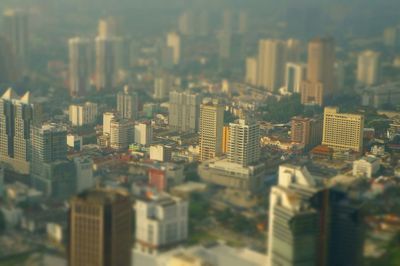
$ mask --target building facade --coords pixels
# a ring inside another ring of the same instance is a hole
[[[229,124],[228,159],[229,162],[238,164],[245,167],[259,162],[260,156],[260,129],[258,124],[248,120],[239,119],[237,122]]]
[[[131,245],[132,243],[131,216],[132,209],[129,197],[117,191],[101,189],[92,190],[84,192],[73,198],[70,203],[69,224],[69,234],[68,265],[73,266],[87,265],[106,266],[131,266]]]
[[[139,101],[137,93],[128,87],[130,86],[125,86],[123,90],[117,94],[117,109],[119,114],[122,118],[127,119],[134,120],[138,118],[139,106]]]
[[[208,103],[203,103],[200,108],[200,126],[199,135],[200,157],[201,161],[207,160],[222,155],[222,144],[224,116],[224,107],[216,102],[210,102]]]
[[[169,93],[169,126],[174,129],[184,132],[190,131],[193,132],[197,132],[199,127],[200,106],[201,100],[199,95],[195,93],[187,92],[180,92],[174,91]]]
[[[324,110],[323,135],[322,145],[325,145],[337,151],[341,151],[352,150],[361,153],[363,150],[363,139],[364,119],[363,115],[354,114],[340,113],[338,107],[326,107]]]
[[[76,105],[70,105],[69,108],[69,119],[72,125],[75,126],[83,126],[93,124],[96,122],[98,114],[98,106],[96,103],[86,102],[87,103]]]
[[[161,194],[152,198],[140,199],[136,200],[136,248],[147,253],[156,253],[161,250],[169,248],[186,240],[188,236],[188,202],[179,198],[170,196],[166,194]]]

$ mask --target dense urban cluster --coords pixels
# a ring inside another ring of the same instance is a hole
[[[350,266],[400,265],[400,24],[392,22],[361,34],[345,29],[332,29],[318,6],[300,3],[286,9],[284,15],[265,17],[251,5],[232,6],[211,10],[200,4],[183,4],[160,16],[161,32],[148,26],[135,25],[135,35],[129,30],[132,19],[105,10],[78,21],[73,13],[55,18],[45,12],[56,7],[44,1],[30,6],[6,8],[0,4],[0,93],[0,265],[141,266],[292,266],[303,265]],[[338,26],[342,12],[339,5],[328,13]],[[51,18],[70,27],[52,28]]]

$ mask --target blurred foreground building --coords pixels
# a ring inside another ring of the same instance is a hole
[[[128,196],[118,191],[103,189],[95,189],[89,191],[83,192],[73,198],[70,203],[69,228],[69,238],[68,261],[70,266],[92,265],[101,266],[131,266],[131,258],[132,232],[131,228],[132,210],[130,200]]]

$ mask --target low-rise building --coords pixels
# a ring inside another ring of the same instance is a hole
[[[166,249],[180,243],[184,242],[188,236],[188,202],[179,198],[171,196],[167,194],[162,194],[158,195],[154,195],[146,198],[138,199],[136,202],[136,248],[142,252],[151,253],[156,253],[161,250]]]
[[[353,175],[356,176],[360,176],[370,178],[378,172],[380,168],[380,159],[377,158],[373,156],[367,156],[353,162]]]

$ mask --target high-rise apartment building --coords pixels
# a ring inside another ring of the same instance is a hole
[[[171,49],[172,53],[173,64],[177,66],[180,62],[181,52],[181,39],[178,33],[174,32],[170,32],[172,33],[168,33],[166,39],[166,43],[167,47]]]
[[[29,31],[28,14],[21,10],[13,9],[9,9],[4,12],[3,17],[3,31],[5,37],[9,43],[13,53],[16,57],[17,61],[17,69],[23,70],[27,68],[29,59]]]
[[[269,91],[275,91],[279,89],[283,84],[284,79],[285,61],[285,48],[286,46],[284,42],[280,40],[265,39],[259,41],[258,66],[257,85]]]
[[[141,122],[135,125],[134,135],[135,141],[135,143],[143,145],[148,145],[152,144],[153,140],[153,129],[150,121],[145,121],[147,122]]]
[[[110,135],[111,129],[111,121],[118,116],[113,112],[106,112],[104,113],[103,114],[103,135]]]
[[[325,97],[333,95],[336,88],[335,79],[335,46],[333,38],[316,38],[309,42],[308,49],[307,79],[304,84],[304,94],[308,97],[303,97],[303,102],[306,103],[317,104],[322,105]]]
[[[209,102],[207,103],[203,103],[200,108],[200,125],[199,134],[200,156],[201,161],[207,160],[222,155],[222,140],[224,121],[224,106],[216,102]]]
[[[300,93],[301,85],[302,82],[306,79],[307,67],[305,64],[299,63],[288,62],[286,65],[285,78],[285,87],[288,92],[296,93]]]
[[[159,251],[181,243],[187,239],[188,235],[188,202],[179,198],[170,196],[167,194],[162,194],[150,198],[138,199],[135,206],[136,212],[136,248],[142,252],[151,253],[156,253]]]
[[[110,147],[116,150],[126,150],[133,141],[133,122],[129,120],[125,119],[117,118],[115,118],[111,120],[110,125]]]
[[[228,153],[228,161],[232,163],[238,164],[244,167],[254,164],[258,162],[260,158],[260,129],[258,124],[249,120],[239,119],[237,122],[229,124],[229,130]]]
[[[308,49],[307,79],[302,83],[301,90],[301,98],[303,104],[310,104],[323,105],[324,98],[332,95],[335,90],[334,72],[335,54],[335,49],[334,40],[331,38],[316,38],[309,42]]]
[[[371,50],[367,50],[362,52],[361,52],[358,57],[357,68],[357,82],[363,85],[369,86],[377,84],[379,82],[380,70],[380,54],[377,52]]]
[[[363,139],[364,119],[363,115],[356,114],[340,113],[339,108],[335,107],[326,107],[324,110],[323,133],[323,137],[322,144],[339,151],[352,150],[361,153],[363,149]]]
[[[112,90],[116,86],[117,80],[117,76],[118,72],[116,64],[116,55],[115,51],[116,47],[116,41],[115,37],[106,37],[98,36],[95,40],[95,54],[96,58],[95,81],[96,87],[98,91],[105,90]]]
[[[173,85],[173,78],[167,74],[162,74],[154,78],[154,99],[159,100],[164,100],[168,98],[169,94],[170,91]]]
[[[44,124],[40,126],[34,126],[31,131],[31,174],[33,186],[37,189],[43,192],[46,196],[63,197],[67,197],[75,192],[75,171],[73,163],[67,160],[67,128],[60,124],[51,123],[53,124]]]
[[[7,168],[11,168],[12,170],[21,174],[29,174],[31,153],[30,151],[31,127],[40,119],[36,107],[33,103],[29,92],[27,92],[20,98],[11,87],[2,96],[0,99],[0,161],[4,163]]]
[[[317,265],[318,257],[318,233],[319,228],[318,213],[309,203],[311,199],[318,191],[319,187],[316,181],[307,170],[308,169],[287,165],[281,165],[279,169],[278,185],[271,187],[270,197],[268,241],[269,265],[273,266],[282,265],[288,266],[301,265]]]
[[[323,123],[322,117],[309,118],[303,117],[293,117],[291,120],[291,138],[292,142],[301,143],[307,151],[308,150],[316,146],[321,144],[322,141]]]
[[[73,126],[82,126],[86,125],[93,124],[95,123],[98,115],[98,105],[95,103],[87,102],[83,104],[78,104],[70,105],[69,108],[69,120]]]
[[[123,90],[117,94],[117,109],[119,114],[121,118],[127,119],[134,120],[138,118],[139,106],[139,101],[137,93],[130,88],[129,86],[125,86]]]
[[[199,127],[200,105],[201,101],[200,96],[196,93],[172,91],[169,95],[169,126],[174,129],[185,132],[188,131],[197,132]]]
[[[92,65],[91,67],[92,58],[90,44],[90,40],[83,38],[76,37],[69,39],[68,43],[69,47],[69,83],[70,95],[73,97],[77,97],[84,96],[88,91],[90,87],[90,80],[92,72]]]
[[[251,85],[256,86],[257,84],[257,68],[258,70],[257,63],[257,58],[253,57],[250,57],[246,58],[246,73],[245,82]]]
[[[70,202],[69,223],[69,238],[68,261],[70,266],[92,265],[95,266],[131,266],[131,258],[132,232],[131,228],[132,209],[129,197],[121,192],[113,190],[101,189],[93,189],[95,190],[86,191],[74,197]]]
[[[280,166],[279,171],[278,184],[272,187],[270,194],[269,225],[268,251],[269,255],[269,265],[273,266],[282,265],[288,266],[297,265],[321,265],[325,266],[346,265],[359,265],[362,260],[364,235],[362,216],[362,204],[355,199],[351,199],[343,192],[338,191],[333,187],[326,187],[304,167],[285,164]]]

